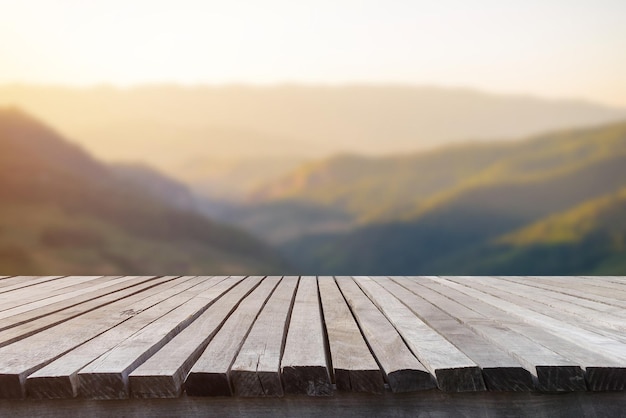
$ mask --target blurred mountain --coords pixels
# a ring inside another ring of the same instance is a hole
[[[564,212],[555,214],[479,247],[468,249],[451,257],[438,260],[432,267],[436,270],[441,269],[450,274],[462,274],[543,275],[571,275],[585,273],[600,275],[624,274],[626,270],[626,187],[617,192],[584,203]]]
[[[508,256],[512,264],[489,262],[504,251],[529,247],[528,251],[537,251],[547,227],[531,226],[537,222],[555,222],[563,217],[567,219],[595,202],[626,188],[626,122],[596,127],[555,132],[516,142],[459,146],[410,156],[375,158],[345,156],[306,166],[277,182],[266,186],[255,193],[253,201],[265,207],[292,205],[309,205],[346,214],[343,225],[334,232],[324,231],[287,240],[274,237],[288,257],[308,272],[324,274],[471,274],[470,266],[479,266],[483,258],[487,267],[474,269],[481,274],[521,274],[520,271],[547,272],[540,261],[541,252],[534,252],[534,268],[521,268],[519,262]],[[555,265],[549,274],[594,273],[596,265],[592,264],[565,272],[567,264]],[[529,236],[526,227],[536,232],[537,245],[502,238],[519,230],[520,236]],[[269,232],[248,220],[238,222],[259,233]],[[598,237],[594,228],[590,236]],[[323,223],[318,219],[312,225]]]
[[[531,135],[550,130],[604,123],[626,117],[626,111],[576,100],[550,100],[521,96],[487,94],[466,89],[400,86],[306,86],[290,85],[267,87],[237,86],[210,87],[150,86],[122,89],[108,87],[76,88],[9,85],[0,87],[0,103],[17,104],[52,124],[68,137],[78,142],[99,158],[111,161],[141,161],[186,182],[198,190],[219,196],[235,197],[294,168],[294,162],[323,158],[340,153],[358,153],[375,157],[396,153],[420,151],[467,140],[502,140]]]
[[[0,271],[10,274],[225,274],[279,272],[287,268],[281,258],[259,241],[234,228],[211,221],[186,207],[186,192],[175,184],[145,169],[126,167],[112,169],[96,160],[52,130],[16,108],[0,109]],[[143,179],[144,185],[138,180],[128,181],[131,177]]]

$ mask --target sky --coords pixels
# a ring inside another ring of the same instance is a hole
[[[360,83],[434,85],[471,88],[498,93],[528,94],[552,98],[573,98],[626,107],[626,0],[616,0],[220,0],[0,0],[0,83],[85,85],[106,84],[121,86],[156,83],[201,84],[347,84]]]

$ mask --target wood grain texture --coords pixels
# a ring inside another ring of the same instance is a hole
[[[99,291],[100,295],[94,298],[78,304],[70,306],[60,310],[53,309],[53,312],[47,312],[47,308],[30,312],[26,312],[7,319],[5,325],[1,326],[0,337],[0,347],[7,345],[88,312],[141,292],[162,282],[162,280],[168,281],[173,280],[173,276],[169,276],[164,279],[150,276],[146,277],[134,277],[124,284],[118,284],[119,288],[115,289],[111,292]]]
[[[83,399],[83,395],[104,398],[126,415],[126,405],[177,405],[192,416],[197,405],[205,405],[197,395],[213,395],[212,412],[232,415],[237,408],[228,405],[270,405],[299,405],[291,415],[306,413],[305,404],[322,414],[351,414],[335,400],[340,399],[365,416],[368,409],[358,407],[356,399],[369,399],[375,415],[426,413],[427,399],[473,399],[555,399],[548,393],[561,392],[568,399],[582,399],[577,394],[626,394],[626,278],[617,276],[590,277],[450,277],[428,276],[415,277],[143,276],[108,277],[104,276],[21,276],[0,278],[0,402],[24,411],[36,411],[27,406],[57,398],[57,405],[74,405],[80,410],[97,412],[98,399]],[[472,406],[444,411],[459,415],[496,415],[504,410]],[[377,404],[401,404],[403,399],[422,400],[411,409],[375,409]],[[476,371],[488,390],[465,395],[448,391],[477,389]],[[598,413],[587,396],[579,415]],[[305,395],[329,395],[317,400]],[[525,398],[522,391],[533,391],[531,398]],[[14,402],[10,398],[39,398]],[[275,398],[256,401],[250,397]]]
[[[253,290],[261,280],[262,276],[253,276],[245,279],[235,278],[228,283],[231,287],[188,327],[177,335],[154,355],[129,375],[129,380],[131,396],[138,398],[146,398],[157,397],[168,398],[181,396],[184,389],[184,382],[190,370],[207,345],[229,316],[236,308],[241,300]]]
[[[162,290],[158,285],[174,280],[176,276],[167,276],[150,281],[145,284],[146,288],[141,292],[112,303],[97,310],[89,312],[6,346],[0,349],[0,398],[19,398],[25,396],[25,380],[28,375],[51,362],[68,351],[80,345],[124,321],[138,312],[156,304],[161,300],[158,294]]]
[[[624,337],[622,333],[612,333],[579,320],[574,320],[552,309],[548,309],[545,305],[490,287],[481,284],[482,277],[467,281],[460,278],[451,278],[439,278],[445,285],[452,285],[466,293],[470,292],[478,296],[485,302],[514,314],[522,320],[542,327],[576,344],[583,344],[591,350],[601,350],[606,354],[618,359],[626,359],[626,342],[620,340]]]
[[[14,326],[25,322],[23,313],[30,313],[29,317],[41,316],[74,305],[90,299],[83,296],[90,295],[94,298],[106,294],[99,290],[116,288],[116,285],[130,282],[131,277],[104,276],[98,279],[65,288],[63,292],[55,295],[51,295],[42,299],[10,308],[0,311],[0,321],[6,318],[6,323],[10,323]]]
[[[311,276],[300,279],[288,329],[284,352],[281,362],[281,370],[284,393],[305,394],[312,396],[328,396],[332,394],[332,385],[326,357],[325,339],[319,302],[317,282],[316,277]]]
[[[454,290],[459,290],[461,294],[446,290],[448,296],[463,302],[469,295],[473,298],[464,302],[466,306],[471,306],[484,314],[478,314],[475,319],[468,319],[466,323],[471,327],[493,343],[508,351],[525,366],[535,369],[539,389],[545,391],[586,390],[585,377],[583,367],[572,359],[574,352],[570,353],[561,345],[549,344],[549,338],[562,337],[562,331],[555,321],[550,329],[539,331],[544,335],[532,334],[538,326],[527,322],[526,312],[522,308],[515,305],[504,304],[498,307],[486,302],[491,299],[482,293],[470,289],[465,292],[467,288],[460,286]],[[499,325],[494,325],[494,321],[487,318],[498,318]],[[542,344],[534,340],[533,336],[538,337]],[[577,343],[565,337],[566,341]],[[457,287],[448,283],[444,283],[452,287]],[[532,311],[528,313],[532,316]]]
[[[283,392],[280,373],[280,360],[285,341],[288,322],[299,278],[295,276],[288,276],[283,278],[259,315],[238,354],[231,368],[230,377],[236,394],[240,396],[283,396]]]
[[[420,319],[395,297],[370,277],[358,277],[354,279],[374,303],[394,325],[408,346],[420,362],[436,377],[438,386],[441,390],[457,392],[486,390],[481,371],[477,364],[461,351]]]
[[[235,309],[199,357],[187,377],[185,384],[187,395],[194,396],[232,396],[232,390],[229,372],[231,366],[247,334],[266,301],[280,280],[280,277],[268,277],[261,282]]]
[[[372,301],[365,295],[351,277],[336,277],[336,281],[356,320],[367,342],[385,375],[387,383],[393,392],[406,392],[431,389],[436,386],[435,379],[410,351],[393,325],[376,307]]]
[[[145,310],[138,313],[126,321],[83,344],[67,353],[28,377],[26,382],[28,396],[36,398],[66,398],[78,396],[79,382],[77,375],[80,370],[154,321],[190,300],[200,292],[213,286],[224,280],[226,277],[214,277],[198,276],[182,282],[168,289],[164,289],[160,292],[161,302]]]
[[[378,282],[405,304],[408,308],[480,366],[487,388],[493,391],[529,391],[535,389],[531,373],[527,370],[514,358],[469,328],[462,325],[458,319],[444,310],[446,301],[442,296],[410,279],[404,278],[385,278]]]
[[[333,277],[319,277],[318,282],[332,363],[337,390],[378,393],[382,393],[384,389],[384,382],[382,374],[365,341],[352,314],[336,284]]]
[[[62,276],[14,276],[2,280],[0,283],[0,294],[24,287],[30,286],[52,280],[64,277]]]
[[[125,398],[129,397],[128,374],[156,352],[189,325],[210,307],[212,303],[230,288],[230,284],[218,285],[205,289],[197,289],[193,288],[187,291],[193,295],[189,300],[138,331],[92,362],[78,373],[79,387],[79,392],[81,396],[94,399],[106,399]]]

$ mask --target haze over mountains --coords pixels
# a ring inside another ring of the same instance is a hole
[[[352,85],[348,86],[308,86],[288,85],[269,87],[236,86],[210,87],[149,86],[120,89],[105,87],[79,89],[75,88],[8,85],[0,87],[0,104],[16,104],[56,127],[64,134],[104,160],[146,163],[186,183],[206,195],[238,199],[262,184],[275,179],[306,162],[345,153],[379,156],[430,149],[453,143],[480,140],[508,140],[555,129],[579,127],[617,120],[626,116],[626,111],[575,100],[545,100],[533,97],[493,95],[470,90],[429,87]]]
[[[94,159],[78,147],[69,143],[57,133],[20,110],[9,108],[0,110],[0,271],[6,274],[36,275],[57,274],[101,275],[134,274],[199,274],[281,272],[290,267],[267,246],[240,230],[214,222],[184,207],[183,201],[173,201],[171,191],[178,187],[170,184],[167,201],[161,198],[163,190],[157,187],[150,188],[129,178],[129,170],[112,169]]]
[[[233,221],[277,242],[290,260],[305,271],[326,274],[617,274],[625,272],[626,243],[626,122],[597,127],[553,132],[519,142],[468,145],[413,155],[383,158],[341,157],[308,166],[258,191],[255,196],[264,212],[242,209]],[[316,208],[318,216],[305,225],[306,217],[301,217],[288,228],[285,222],[280,230],[272,228],[287,208]]]
[[[626,274],[626,112],[591,104],[486,95],[468,91],[397,87],[149,87],[120,90],[108,88],[81,89],[1,86],[0,101],[30,104],[42,118],[72,135],[59,134],[23,111],[12,108],[0,110],[0,274],[235,274],[239,273],[360,274]],[[81,148],[89,149],[108,162],[93,158]]]

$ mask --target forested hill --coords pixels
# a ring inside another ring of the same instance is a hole
[[[0,271],[5,274],[182,274],[257,273],[282,272],[287,267],[279,256],[263,243],[240,230],[211,221],[196,213],[176,208],[128,181],[43,124],[17,108],[0,109]]]
[[[366,159],[359,157],[343,157],[306,167],[288,177],[257,192],[254,198],[269,206],[306,204],[328,210],[340,211],[350,217],[341,230],[304,235],[282,242],[283,251],[309,271],[344,274],[442,274],[449,273],[520,274],[525,271],[550,274],[572,274],[600,272],[625,272],[609,261],[619,249],[620,235],[610,238],[608,223],[590,221],[604,211],[587,209],[612,201],[610,213],[619,214],[623,200],[616,197],[626,185],[626,122],[591,128],[556,132],[509,144],[470,145],[421,154],[381,159]],[[577,243],[604,236],[606,245],[597,247],[603,255],[596,254],[592,260],[572,250],[571,243],[546,241],[540,232],[552,230],[538,225],[558,224],[561,229],[574,228],[578,223],[562,223],[562,219],[571,219],[576,213],[587,213],[583,223],[593,225]],[[558,263],[551,269],[540,261],[543,255],[565,250],[568,245],[568,257],[578,258],[579,264]],[[512,257],[522,251],[533,251],[533,257]],[[536,241],[515,239],[511,236],[534,236]]]

